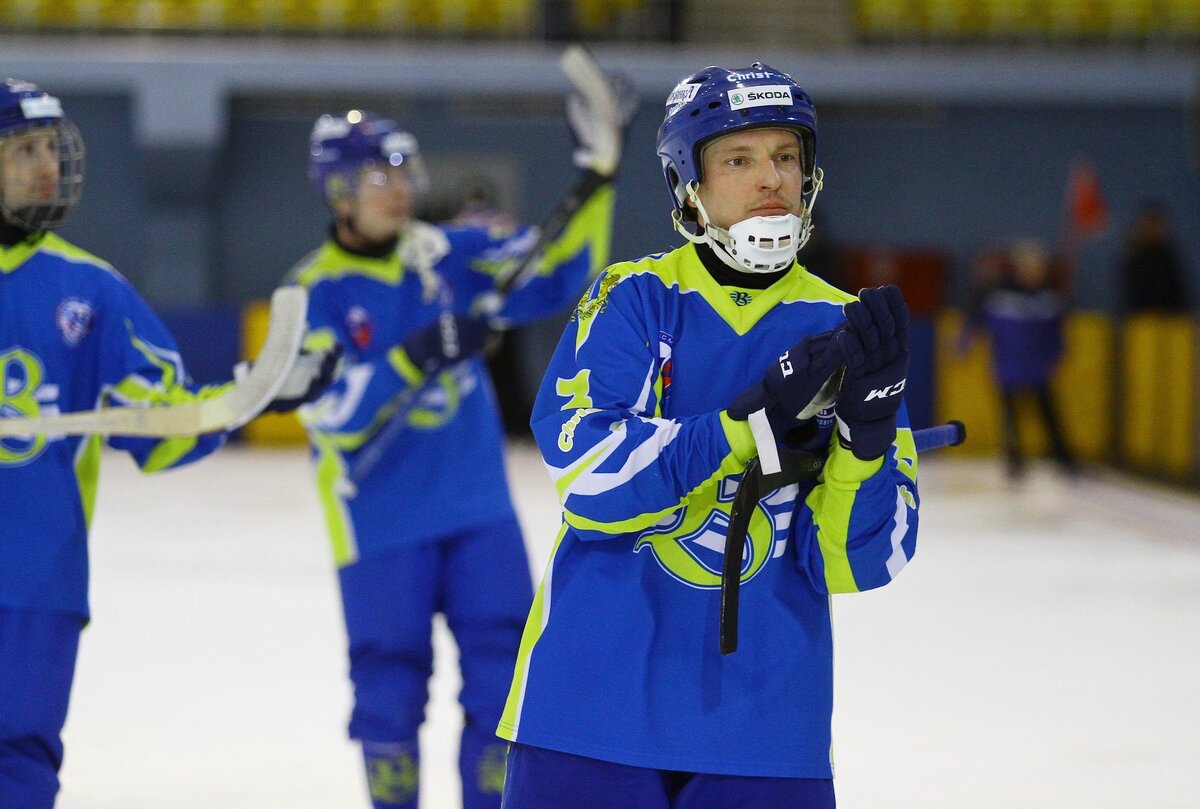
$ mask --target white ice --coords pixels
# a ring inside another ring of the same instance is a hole
[[[837,694],[834,727],[839,805],[846,809],[1193,809],[1200,805],[1200,780],[1192,769],[1200,759],[1200,500],[1102,474],[1069,484],[1040,468],[1020,489],[1006,485],[992,462],[946,456],[922,459],[923,506],[919,553],[894,584],[876,592],[835,598]],[[336,584],[304,450],[231,447],[190,468],[142,477],[125,457],[106,455],[92,541],[93,625],[84,632],[68,724],[60,809],[367,809],[357,749],[343,735],[350,697]],[[422,732],[424,809],[452,809],[458,802],[455,649],[444,627],[438,625],[431,708]],[[552,489],[530,446],[515,445],[510,455],[510,478],[539,574],[558,521]]]

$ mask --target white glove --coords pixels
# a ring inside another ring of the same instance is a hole
[[[315,401],[340,373],[343,349],[339,343],[331,347],[317,351],[301,350],[275,398],[265,407],[263,412],[290,412],[302,405]],[[241,381],[249,371],[251,363],[244,361],[237,364],[234,369],[235,380]]]
[[[580,168],[593,171],[604,177],[613,177],[619,164],[626,129],[637,107],[638,97],[630,82],[619,74],[605,72],[606,81],[602,89],[588,95],[592,98],[578,92],[572,93],[567,99],[567,116],[578,144],[573,156],[575,164]]]

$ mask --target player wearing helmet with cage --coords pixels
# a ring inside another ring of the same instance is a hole
[[[214,397],[226,386],[199,388],[189,382],[173,338],[130,284],[111,266],[53,233],[80,200],[84,178],[84,147],[77,128],[64,116],[60,100],[30,83],[9,79],[0,84],[0,418],[27,418],[113,406],[170,405]],[[0,806],[40,809],[54,805],[63,753],[61,730],[65,721],[81,629],[89,619],[87,537],[95,499],[102,444],[128,452],[146,473],[197,461],[224,443],[224,432],[168,438],[37,433],[0,436],[0,487],[3,518],[0,522]],[[298,376],[289,383],[314,396],[318,391]],[[302,396],[290,402],[276,401],[274,410],[298,406]]]
[[[573,302],[607,261],[619,144],[632,107],[621,83],[612,81],[611,105],[599,110],[585,101],[572,102],[572,122],[581,128],[576,160],[585,170],[561,215],[542,231],[429,224],[412,218],[413,198],[429,186],[415,137],[392,120],[359,110],[318,118],[311,135],[311,177],[334,217],[329,239],[292,272],[310,292],[310,344],[335,341],[346,344],[345,370],[324,397],[302,412],[313,450],[318,487],[338,567],[355,698],[348,733],[360,742],[374,807],[417,807],[419,788],[418,729],[423,720],[432,666],[431,619],[442,612],[458,644],[463,683],[460,699],[465,715],[459,761],[466,809],[499,807],[507,745],[494,737],[532,592],[527,557],[504,475],[502,432],[494,389],[480,353],[498,326],[525,323],[556,312]]]
[[[797,260],[821,183],[815,109],[808,95],[784,72],[758,62],[745,69],[706,68],[683,80],[669,96],[657,143],[684,247],[609,267],[580,302],[548,370],[532,413],[534,434],[562,501],[564,521],[530,614],[498,735],[511,741],[504,809],[820,808],[834,807],[831,758],[832,650],[829,596],[885,586],[914,554],[917,524],[916,455],[901,396],[907,369],[907,309],[895,287],[866,290],[856,299],[810,274]],[[742,636],[736,655],[718,653],[722,551],[739,482],[754,456],[773,477],[753,506],[740,572]]]

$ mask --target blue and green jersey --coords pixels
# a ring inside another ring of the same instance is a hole
[[[863,463],[833,440],[822,477],[764,494],[751,518],[743,563],[738,652],[724,657],[718,651],[719,589],[726,529],[739,478],[755,451],[748,425],[728,418],[723,409],[799,338],[841,324],[848,296],[797,266],[764,290],[722,287],[705,268],[692,245],[608,268],[581,300],[545,376],[533,413],[534,434],[563,506],[563,522],[529,618],[499,735],[512,741],[641,767],[740,775],[827,778],[831,773],[832,643],[830,596],[884,586],[898,574],[915,551],[917,520],[916,455],[904,410],[895,446],[880,460]]]
[[[42,233],[13,245],[0,245],[0,413],[7,416],[65,413],[112,405],[141,405],[190,401],[221,390],[190,386],[174,339],[127,281],[105,262],[77,248],[52,233]],[[96,494],[102,436],[35,435],[0,439],[0,606],[88,614],[86,537]],[[108,445],[129,452],[144,471],[155,471],[190,462],[221,446],[224,434],[201,437],[157,439],[110,436]]]
[[[391,548],[418,545],[515,518],[503,467],[503,433],[495,395],[485,362],[476,356],[427,379],[401,349],[405,338],[433,324],[443,312],[477,312],[509,271],[519,264],[537,243],[536,230],[441,226],[415,222],[393,252],[375,257],[351,253],[330,239],[293,271],[293,277],[309,290],[309,346],[342,343],[345,353],[344,371],[322,398],[301,411],[315,455],[318,486],[336,563],[341,567]],[[514,325],[532,322],[569,306],[607,261],[613,200],[610,182],[596,188],[558,234],[546,243],[533,273],[506,297],[496,319]],[[384,426],[399,418],[404,429],[388,443],[374,444]],[[377,453],[368,473],[358,480],[349,479],[363,453]]]

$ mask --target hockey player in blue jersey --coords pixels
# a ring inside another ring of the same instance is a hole
[[[502,435],[495,393],[480,353],[496,325],[527,323],[570,305],[607,261],[613,201],[612,179],[628,109],[602,111],[575,103],[573,121],[583,127],[577,161],[585,171],[572,195],[574,214],[545,234],[531,272],[513,285],[510,275],[528,260],[539,236],[536,230],[429,224],[412,218],[413,199],[429,185],[414,136],[389,119],[358,110],[319,118],[311,136],[311,177],[334,217],[329,239],[294,270],[294,277],[310,291],[310,345],[340,340],[347,346],[345,370],[324,397],[302,412],[314,454],[318,486],[337,566],[348,639],[354,701],[348,735],[361,742],[371,800],[377,808],[417,807],[419,791],[418,729],[423,721],[432,666],[431,620],[442,612],[458,644],[463,681],[460,699],[465,715],[459,761],[465,808],[499,807],[507,748],[495,735],[532,590],[526,554],[505,478]]]
[[[222,386],[199,389],[189,383],[174,340],[134,289],[107,263],[63,240],[53,232],[81,198],[84,176],[84,148],[77,129],[64,115],[59,100],[32,84],[10,79],[0,84],[0,416],[28,417],[108,406],[182,403],[221,392]],[[96,492],[103,435],[39,435],[0,438],[0,773],[0,807],[46,809],[54,804],[63,754],[61,731],[65,721],[80,634],[89,619],[87,537]],[[129,453],[144,471],[153,472],[192,462],[222,445],[224,433],[160,439],[109,436],[106,444]],[[276,402],[274,409],[287,409],[318,393],[320,365],[303,364],[285,384],[302,392],[290,402]]]
[[[916,455],[901,395],[907,372],[907,309],[896,287],[863,290],[858,299],[809,274],[797,259],[823,177],[817,165],[817,118],[810,97],[786,74],[758,62],[742,70],[709,67],[683,80],[670,95],[657,143],[684,247],[609,267],[581,300],[550,365],[535,404],[532,429],[562,502],[563,523],[529,617],[498,735],[511,741],[504,809],[783,809],[834,807],[830,730],[833,673],[830,596],[884,586],[898,574],[915,552],[917,521]],[[787,476],[755,504],[741,561],[741,642],[735,654],[718,653],[719,592],[730,510],[743,472],[753,457],[786,470],[801,455],[819,474]]]

